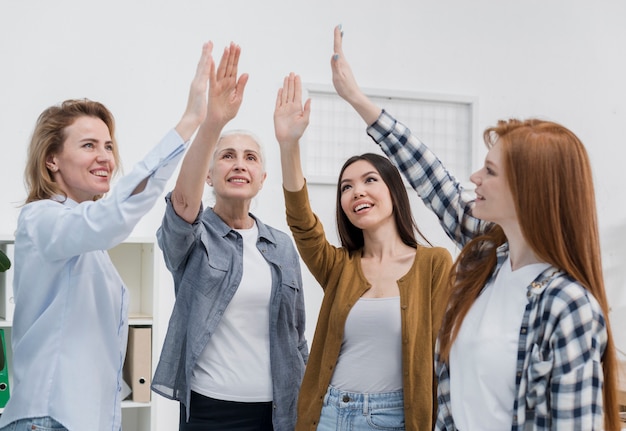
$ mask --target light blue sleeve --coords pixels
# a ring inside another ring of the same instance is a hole
[[[64,259],[94,250],[106,250],[115,246],[128,237],[138,222],[153,206],[162,193],[183,155],[187,145],[175,130],[171,130],[143,159],[135,165],[129,174],[120,179],[107,196],[97,201],[89,201],[78,204],[70,200],[60,203],[53,200],[38,201],[26,205],[22,210],[18,224],[25,228],[34,246],[49,260]],[[148,177],[145,189],[141,193],[132,194],[138,185]]]

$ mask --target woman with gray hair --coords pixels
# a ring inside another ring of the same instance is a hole
[[[262,187],[266,177],[260,144],[252,133],[240,130],[221,134],[223,128],[236,114],[241,104],[248,74],[236,78],[240,48],[232,43],[226,50],[218,68],[210,77],[208,113],[184,160],[174,189],[166,198],[166,212],[157,236],[167,266],[174,278],[176,299],[162,353],[151,388],[162,396],[180,401],[180,430],[265,430],[290,431],[294,429],[297,396],[308,355],[308,346],[304,336],[305,314],[299,258],[289,235],[264,224],[249,212],[251,203]],[[214,207],[203,208],[202,199],[205,183],[213,188],[215,200]]]

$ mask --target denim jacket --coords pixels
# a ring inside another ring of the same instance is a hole
[[[170,193],[166,198],[167,207],[162,224],[157,233],[158,244],[163,251],[166,265],[173,275],[176,298],[160,359],[152,383],[152,389],[163,396],[183,402],[189,416],[190,378],[193,368],[219,323],[223,314],[239,285],[243,271],[243,244],[241,236],[220,219],[211,208],[201,209],[195,221],[191,225],[177,215],[172,206]],[[275,431],[292,431],[295,425],[297,396],[308,357],[308,346],[305,337],[305,311],[299,257],[289,235],[264,224],[255,218],[259,232],[257,247],[270,265],[272,277],[272,290],[270,302],[270,356],[273,390],[273,423]]]

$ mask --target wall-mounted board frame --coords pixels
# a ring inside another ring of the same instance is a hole
[[[428,94],[377,89],[364,89],[364,93],[375,103],[387,111],[406,126],[435,152],[445,165],[463,184],[467,184],[476,158],[477,98],[468,96]],[[367,152],[383,153],[367,135],[363,121],[350,105],[338,96],[332,86],[312,84],[303,85],[312,101],[312,111],[310,123],[302,141],[303,168],[309,184],[336,184],[341,165],[351,156]]]

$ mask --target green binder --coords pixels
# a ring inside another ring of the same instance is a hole
[[[9,385],[9,375],[5,337],[5,330],[0,327],[1,352],[0,350],[0,408],[4,408],[8,401],[10,396]]]

